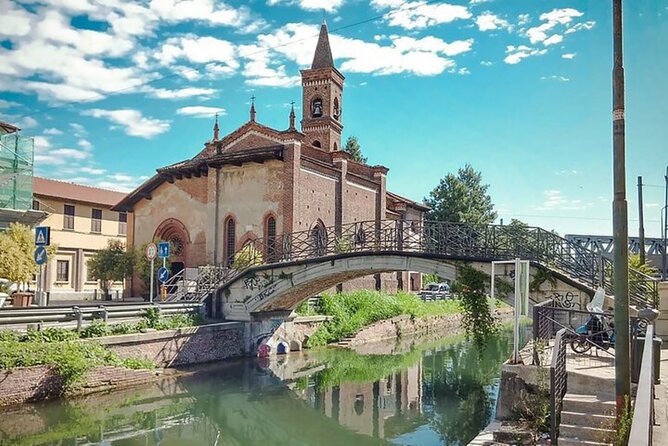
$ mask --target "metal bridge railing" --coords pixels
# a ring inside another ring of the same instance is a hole
[[[628,445],[651,445],[653,440],[654,412],[654,386],[655,382],[654,369],[654,324],[650,324],[647,328],[643,351],[643,354],[636,396],[629,440]]]
[[[550,419],[550,435],[552,444],[557,444],[559,432],[560,418],[563,398],[567,390],[566,346],[568,338],[568,331],[563,328],[556,333],[550,368],[550,404],[551,408]]]
[[[413,252],[456,260],[483,261],[504,260],[520,257],[570,278],[593,291],[601,285],[610,295],[612,291],[612,263],[597,253],[541,228],[420,221],[385,220],[356,222],[334,227],[316,226],[308,230],[252,240],[227,259],[228,269],[212,278],[209,272],[201,272],[202,285],[196,280],[201,293],[174,294],[174,299],[192,298],[196,295],[201,296],[211,288],[217,288],[237,276],[246,269],[254,266],[308,260],[350,253]],[[658,281],[631,268],[629,272],[630,284],[630,302],[637,307],[655,307],[658,297]]]

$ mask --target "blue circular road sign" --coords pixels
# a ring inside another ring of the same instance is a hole
[[[47,254],[46,250],[44,246],[38,246],[35,250],[34,255],[34,259],[37,265],[43,265],[47,260]]]
[[[160,267],[158,271],[158,279],[161,283],[165,283],[169,278],[170,274],[168,269],[164,267]]]

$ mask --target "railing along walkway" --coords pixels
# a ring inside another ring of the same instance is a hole
[[[197,285],[193,290],[179,294],[170,292],[170,300],[190,300],[201,299],[208,291],[217,289],[229,282],[250,267],[300,261],[318,261],[328,257],[359,253],[377,254],[386,253],[412,253],[447,260],[455,260],[487,262],[517,258],[529,260],[542,267],[562,275],[592,291],[602,286],[608,295],[612,295],[612,262],[597,253],[541,228],[492,225],[475,225],[459,223],[391,220],[348,223],[341,226],[325,227],[320,224],[309,230],[252,240],[234,254],[228,257],[226,264],[233,268],[205,267],[194,281]],[[658,297],[657,280],[631,268],[630,273],[630,303],[639,307],[655,307]],[[172,284],[187,278],[175,277]]]

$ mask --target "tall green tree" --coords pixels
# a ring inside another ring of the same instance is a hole
[[[346,152],[350,155],[350,159],[354,161],[366,164],[367,162],[367,157],[363,156],[360,145],[356,136],[349,136],[346,141],[345,145],[342,150]]]
[[[132,275],[134,269],[135,255],[134,251],[126,251],[125,246],[120,240],[109,240],[108,247],[99,251],[89,259],[87,263],[91,277],[100,281],[100,286],[105,296],[107,296],[112,283],[116,281],[122,281],[126,278]]]
[[[30,281],[39,268],[34,260],[34,253],[35,249],[34,240],[34,234],[30,227],[17,223],[12,223],[4,232],[0,232],[0,277],[5,278],[14,283],[25,283]],[[47,249],[47,257],[53,255],[58,247],[50,245]]]
[[[496,219],[497,215],[490,197],[487,192],[489,185],[482,182],[482,175],[467,163],[463,168],[459,169],[456,175],[450,173],[440,180],[440,184],[430,192],[429,197],[424,200],[427,206],[432,207],[426,218],[432,220],[478,224],[490,224]]]

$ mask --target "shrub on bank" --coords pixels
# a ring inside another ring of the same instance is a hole
[[[326,294],[321,297],[319,313],[334,317],[329,321],[325,322],[308,341],[309,347],[325,345],[353,335],[369,324],[404,314],[417,318],[439,315],[453,314],[459,312],[459,303],[455,300],[450,300],[431,302],[424,302],[417,296],[402,291],[394,295],[381,292],[365,290],[360,290],[349,293]]]

